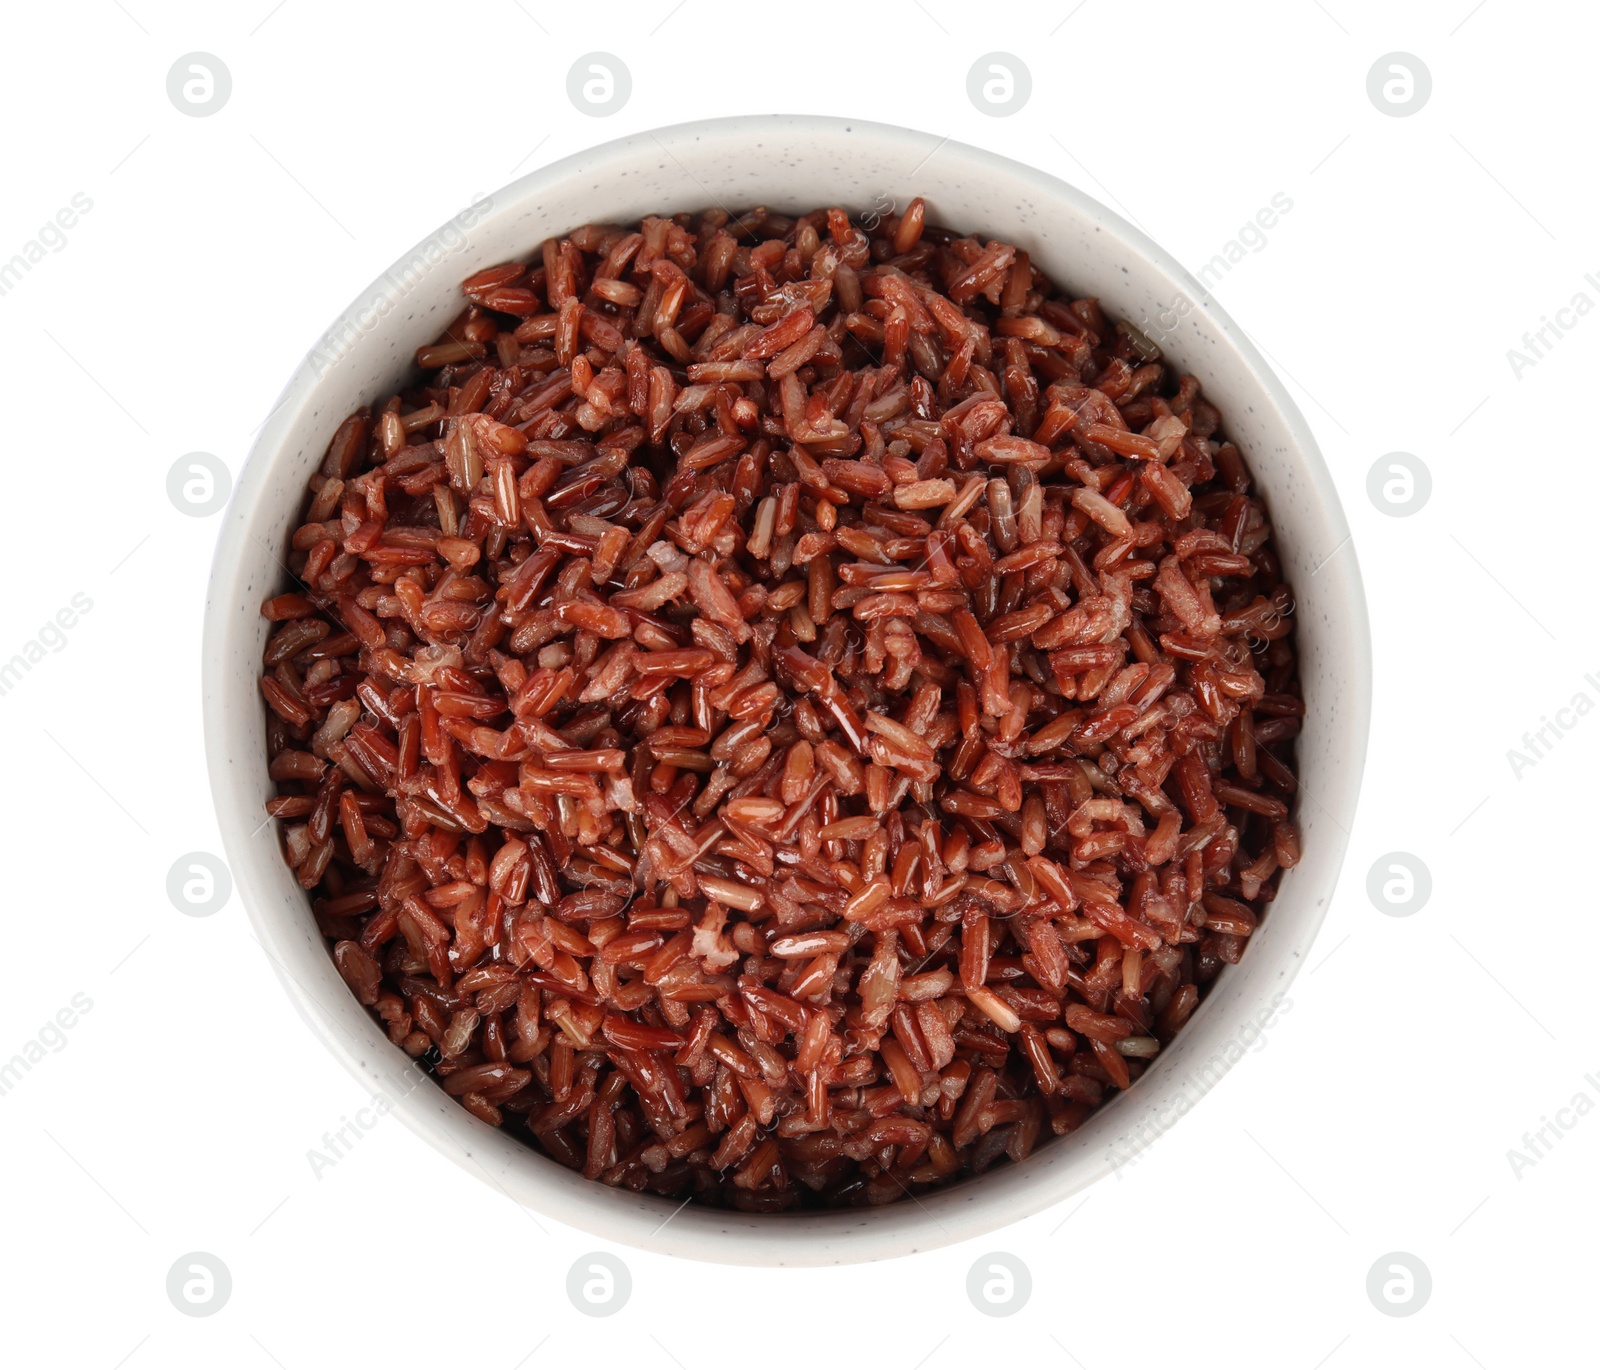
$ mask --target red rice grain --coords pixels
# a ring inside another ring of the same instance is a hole
[[[921,200],[867,232],[841,211],[654,216],[633,227],[589,226],[464,282],[465,309],[417,355],[417,382],[334,432],[287,555],[296,584],[270,600],[261,688],[283,845],[352,994],[473,1114],[603,1184],[752,1211],[886,1203],[1029,1155],[1044,1137],[1071,1132],[1178,1034],[1223,966],[1238,961],[1301,844],[1291,818],[1300,704],[1288,590],[1245,464],[1198,388],[1088,299],[1063,296],[1015,248],[934,227]]]

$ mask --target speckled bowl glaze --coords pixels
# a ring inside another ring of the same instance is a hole
[[[291,379],[239,477],[219,538],[204,622],[204,720],[210,777],[229,864],[256,933],[296,1007],[331,1053],[447,1159],[517,1203],[603,1239],[673,1255],[724,1263],[813,1266],[889,1258],[975,1237],[1060,1203],[1146,1148],[1187,1112],[1260,1034],[1302,963],[1330,904],[1356,806],[1370,719],[1370,644],[1364,594],[1346,520],[1310,430],[1282,385],[1241,331],[1173,258],[1104,206],[1046,173],[978,149],[898,127],[807,115],[726,118],[647,132],[569,157],[474,202],[383,275],[340,316]],[[280,556],[301,510],[307,483],[341,417],[394,391],[418,345],[433,339],[460,307],[458,281],[477,268],[534,252],[543,239],[588,222],[631,222],[650,212],[763,204],[786,212],[839,204],[859,213],[922,194],[933,221],[1016,243],[1065,290],[1101,297],[1110,313],[1156,331],[1170,359],[1196,374],[1246,457],[1269,506],[1286,579],[1294,591],[1307,715],[1299,743],[1303,853],[1240,964],[1225,970],[1185,1030],[1138,1082],[1071,1135],[1045,1143],[1030,1159],[944,1190],[876,1210],[757,1217],[674,1204],[593,1184],[473,1117],[416,1073],[352,997],[336,971],[263,809],[268,783],[258,669],[268,631],[258,605],[290,582]],[[452,1173],[442,1167],[431,1182],[446,1187]]]

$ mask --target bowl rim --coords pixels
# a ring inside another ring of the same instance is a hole
[[[888,1208],[752,1216],[696,1206],[684,1216],[667,1201],[623,1194],[577,1176],[505,1134],[478,1122],[440,1091],[404,1088],[393,1107],[409,1128],[446,1156],[527,1208],[603,1238],[660,1253],[719,1263],[824,1265],[890,1258],[975,1237],[1078,1194],[1117,1167],[1108,1152],[1080,1150],[1055,1172],[1036,1173],[1029,1186],[995,1183],[1029,1165],[1008,1167]],[[1257,986],[1246,1007],[1260,1009],[1275,985],[1274,1007],[1303,964],[1331,905],[1359,796],[1370,728],[1372,671],[1369,618],[1354,544],[1333,479],[1300,408],[1251,340],[1186,268],[1137,227],[1073,185],[1022,162],[962,142],[893,124],[836,115],[728,115],[648,129],[586,148],[526,174],[496,191],[478,229],[572,179],[663,152],[701,138],[759,139],[779,129],[824,140],[849,136],[979,161],[1093,223],[1196,301],[1230,350],[1212,362],[1219,370],[1240,372],[1274,411],[1289,440],[1288,461],[1311,488],[1310,514],[1343,539],[1327,555],[1341,584],[1343,683],[1352,693],[1341,702],[1333,743],[1349,761],[1342,793],[1316,798],[1338,830],[1324,829],[1326,873],[1305,895],[1321,897],[1298,918],[1294,936],[1273,946],[1279,974]],[[207,768],[226,858],[258,941],[300,1017],[355,1077],[369,1087],[416,1074],[351,996],[331,1010],[284,962],[297,954],[281,911],[250,873],[258,858],[244,835],[258,825],[258,812],[242,801],[228,748],[233,720],[223,686],[225,645],[240,628],[236,589],[246,551],[238,526],[265,486],[296,425],[326,379],[308,349],[263,424],[233,487],[210,568],[202,636],[203,728]],[[337,319],[353,317],[388,279],[438,239],[443,227],[426,237],[355,297]],[[1097,1111],[1096,1118],[1152,1111],[1174,1085],[1166,1076],[1138,1105],[1127,1091]],[[1194,1032],[1229,978],[1230,967],[1207,994],[1184,1036]],[[462,274],[452,256],[428,268]],[[351,1008],[367,1022],[368,1033],[352,1032]]]

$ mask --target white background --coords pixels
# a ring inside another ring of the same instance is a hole
[[[5,1194],[0,1260],[0,1354],[14,1365],[339,1367],[397,1363],[705,1365],[735,1353],[773,1367],[854,1361],[907,1370],[1035,1356],[1039,1365],[1456,1366],[1592,1362],[1592,1241],[1600,1120],[1588,1114],[1519,1176],[1506,1154],[1580,1092],[1600,1103],[1592,960],[1593,714],[1518,779],[1506,751],[1581,690],[1596,701],[1593,389],[1600,319],[1591,314],[1518,379],[1506,353],[1600,272],[1592,146],[1596,17],[1578,6],[1440,3],[1060,4],[639,5],[215,3],[86,0],[8,9],[0,113],[7,130],[0,263],[81,192],[93,207],[0,302],[8,587],[0,599],[0,660],[20,650],[79,592],[94,606],[1,701],[7,817],[0,1062],[80,993],[93,1007],[0,1102]],[[283,381],[339,310],[403,250],[483,191],[607,137],[692,118],[778,109],[899,121],[1027,160],[1120,208],[1195,271],[1280,191],[1294,206],[1216,291],[1281,370],[1320,440],[1352,524],[1373,611],[1377,706],[1365,791],[1333,912],[1277,1026],[1197,1110],[1116,1179],[986,1240],[864,1269],[795,1272],[698,1266],[624,1250],[634,1293],[616,1317],[581,1317],[565,1294],[566,1271],[595,1240],[524,1213],[388,1119],[318,1178],[306,1153],[367,1100],[293,1015],[234,898],[214,917],[186,918],[166,898],[166,873],[182,853],[220,850],[198,730],[199,619],[217,519],[185,516],[166,497],[167,469],[185,452],[214,452],[235,474]],[[1029,1265],[1034,1296],[1013,1318],[981,1317],[963,1293],[969,1266],[997,1248]],[[212,117],[188,118],[166,96],[168,68],[194,50],[218,55],[232,72],[232,98]],[[170,1265],[197,1250],[228,1265],[234,1292],[214,1317],[180,1317],[164,1290]],[[1032,68],[1032,99],[1011,118],[986,117],[966,97],[968,68],[997,49]],[[586,117],[565,96],[567,69],[602,48],[632,70],[632,98],[612,117]],[[1434,1292],[1415,1317],[1383,1317],[1365,1293],[1369,1267],[1396,1250],[1428,1266]],[[1432,899],[1411,917],[1385,917],[1366,895],[1368,868],[1398,849],[1432,870]],[[1389,118],[1367,98],[1368,68],[1396,49],[1420,56],[1434,85],[1420,113]],[[1432,499],[1410,518],[1385,516],[1366,494],[1369,467],[1399,449],[1432,471]]]

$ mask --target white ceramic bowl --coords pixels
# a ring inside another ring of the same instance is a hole
[[[229,865],[256,932],[300,1013],[339,1060],[445,1156],[529,1208],[608,1240],[690,1258],[738,1264],[823,1265],[886,1258],[977,1236],[1067,1199],[1163,1134],[1243,1053],[1304,961],[1333,893],[1357,799],[1370,711],[1370,647],[1364,594],[1341,505],[1307,424],[1254,347],[1174,259],[1105,207],[1051,176],[988,152],[897,127],[804,115],[718,119],[638,134],[565,159],[476,202],[402,259],[351,305],[292,377],[239,477],[219,538],[204,623],[204,718],[210,778]],[[458,281],[475,269],[535,251],[543,239],[589,222],[632,222],[648,212],[764,204],[785,212],[838,204],[864,214],[887,197],[925,196],[932,220],[1015,242],[1064,289],[1099,296],[1113,315],[1160,329],[1168,358],[1196,374],[1223,414],[1269,505],[1287,580],[1297,596],[1298,645],[1307,711],[1299,746],[1304,861],[1283,878],[1280,894],[1240,964],[1224,971],[1188,1026],[1138,1082],[1074,1133],[971,1182],[878,1210],[759,1217],[673,1204],[592,1184],[468,1114],[440,1090],[403,1073],[406,1061],[357,1003],[338,975],[262,807],[269,794],[258,670],[268,629],[257,608],[289,580],[279,557],[301,510],[307,482],[340,419],[354,409],[393,392],[418,345],[433,339],[460,307]],[[453,1174],[442,1166],[431,1182],[447,1187]]]

